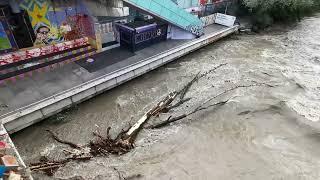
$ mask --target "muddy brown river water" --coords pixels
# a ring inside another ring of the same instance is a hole
[[[192,100],[174,111],[177,114],[188,111],[210,97],[237,85],[247,85],[256,82],[267,83],[275,87],[262,86],[258,87],[240,88],[216,99],[216,102],[231,98],[227,104],[218,108],[213,108],[197,113],[182,121],[161,129],[153,130],[146,129],[141,132],[137,140],[135,149],[126,155],[118,157],[96,158],[88,162],[78,163],[73,162],[62,168],[52,177],[34,173],[35,179],[86,179],[94,180],[119,179],[115,167],[126,177],[136,174],[141,174],[141,179],[186,180],[190,179],[227,180],[239,179],[244,180],[316,180],[320,178],[320,33],[320,14],[306,19],[294,26],[276,27],[262,34],[252,35],[237,35],[201,49],[191,54],[85,102],[69,111],[49,119],[13,135],[13,139],[24,159],[27,163],[38,160],[41,155],[57,158],[61,149],[66,147],[53,141],[45,131],[47,129],[57,132],[63,138],[74,142],[85,143],[92,138],[92,133],[96,128],[105,129],[109,126],[116,132],[139,119],[151,106],[168,93],[182,86],[200,71],[204,72],[222,63],[229,63],[193,85],[187,95]]]

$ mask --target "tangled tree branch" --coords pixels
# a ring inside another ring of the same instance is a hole
[[[256,84],[244,85],[238,85],[229,89],[226,90],[208,99],[202,103],[199,107],[206,104],[211,101],[223,95],[228,93],[229,92],[233,91],[240,88],[246,88],[260,86],[262,86],[275,87],[266,83],[254,83]]]
[[[62,167],[67,163],[73,160],[84,161],[88,160],[92,158],[92,156],[78,156],[74,157],[69,157],[65,159],[56,161],[51,161],[47,159],[41,161],[37,163],[32,163],[30,167],[30,170],[33,171],[41,171],[47,174],[47,175],[52,176],[56,171],[57,170],[61,167]]]
[[[81,147],[80,145],[73,143],[72,142],[60,139],[56,134],[49,130],[45,130],[48,132],[49,132],[53,139],[54,139],[58,142],[62,144],[65,144],[71,147],[72,148],[80,149]]]
[[[222,67],[227,65],[227,63],[222,63],[224,64],[220,64],[212,69],[209,70],[203,73],[199,76],[199,79],[205,77],[209,74],[210,74],[214,72],[218,69]]]
[[[53,139],[60,143],[65,144],[69,146],[74,149],[74,151],[64,150],[64,152],[67,152],[73,156],[57,161],[51,161],[47,160],[36,163],[31,164],[31,170],[36,171],[43,171],[49,175],[51,175],[59,168],[63,166],[67,163],[72,160],[86,160],[98,156],[107,156],[111,154],[121,155],[126,153],[133,149],[136,138],[145,123],[152,117],[158,116],[158,115],[171,109],[179,106],[189,101],[192,98],[185,98],[186,94],[190,89],[192,85],[200,79],[215,71],[226,64],[221,64],[216,67],[202,74],[199,73],[180,90],[172,92],[160,101],[152,108],[143,115],[136,123],[125,130],[122,130],[114,139],[110,135],[111,126],[106,131],[107,135],[105,137],[100,134],[99,131],[92,133],[96,138],[87,144],[83,146],[64,140],[60,138],[54,133],[49,130],[48,131],[51,135]],[[167,123],[175,122],[198,111],[202,110],[210,107],[204,107],[200,108],[197,108],[193,111],[187,114],[184,114],[178,117],[168,119]],[[173,105],[172,104],[179,95],[178,102]]]
[[[122,155],[130,151],[134,146],[134,142],[144,123],[152,116],[158,116],[164,109],[168,107],[177,96],[177,92],[171,93],[162,100],[156,104],[156,106],[152,108],[141,118],[132,126],[131,126],[126,130],[122,130],[115,138],[111,138],[110,133],[111,128],[109,127],[107,130],[107,136],[103,137],[98,131],[93,133],[96,138],[95,140],[90,141],[87,145],[81,146],[71,142],[64,140],[60,138],[54,133],[49,130],[48,131],[51,135],[53,139],[60,143],[68,145],[72,148],[76,149],[77,151],[76,153],[72,153],[72,151],[68,151],[74,156],[68,157],[62,160],[56,161],[39,161],[41,162],[31,164],[30,169],[33,171],[42,171],[49,175],[53,175],[54,172],[59,168],[63,166],[67,163],[72,160],[77,160],[85,158],[85,159],[97,156],[106,156],[110,154]]]
[[[191,112],[183,114],[179,116],[175,117],[170,116],[167,120],[154,125],[147,127],[154,129],[163,127],[168,125],[172,123],[183,119],[195,113],[200,111],[205,110],[211,107],[220,106],[225,104],[229,102],[231,98],[225,101],[217,102],[219,103],[210,104],[206,106],[205,105],[219,97],[230,92],[240,88],[245,88],[258,86],[262,86],[275,87],[266,83],[255,83],[257,84],[245,85],[239,85],[232,88],[226,90],[206,100],[198,106],[191,111]]]
[[[159,123],[155,125],[153,125],[147,128],[155,129],[160,128],[161,128],[168,125],[172,123],[183,119],[199,111],[200,111],[210,108],[208,107],[218,106],[226,104],[229,100],[225,101],[224,101],[210,105],[205,107],[201,107],[201,108],[199,107],[190,112],[186,114],[183,114],[179,116],[172,118],[172,116],[171,116],[165,121]]]
[[[199,81],[201,78],[205,77],[210,74],[214,72],[218,69],[228,64],[226,63],[222,64],[220,64],[212,69],[203,73],[200,73],[200,72],[190,81],[179,91],[178,92],[177,94],[180,95],[179,98],[178,102],[172,105],[167,108],[168,111],[177,107],[178,107],[183,104],[191,100],[191,98],[186,98],[185,100],[185,97],[187,93],[195,82]]]

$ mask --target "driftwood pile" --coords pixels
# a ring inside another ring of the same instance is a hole
[[[64,153],[68,154],[65,159],[56,161],[51,161],[45,158],[36,163],[31,164],[30,169],[33,171],[40,171],[44,172],[48,175],[53,175],[56,170],[71,161],[80,161],[89,160],[94,157],[101,156],[107,156],[111,154],[120,155],[127,153],[134,148],[134,144],[137,136],[148,120],[152,117],[157,117],[162,113],[166,113],[175,108],[189,101],[192,98],[185,98],[186,94],[195,82],[211,73],[215,72],[219,68],[227,64],[220,64],[220,65],[204,73],[199,73],[181,89],[170,93],[147,112],[133,125],[127,129],[121,131],[114,139],[110,135],[110,126],[107,130],[107,135],[103,137],[99,131],[93,133],[95,139],[84,145],[80,145],[60,139],[55,133],[48,131],[57,142],[68,145],[73,150],[64,150]],[[236,86],[226,90],[214,96],[209,98],[198,106],[187,113],[184,113],[176,117],[171,116],[166,120],[157,124],[153,124],[147,128],[160,128],[168,125],[172,123],[183,119],[195,113],[209,108],[226,104],[231,99],[213,103],[211,102],[224,94],[239,88],[243,88],[257,86],[273,86],[263,83],[253,83],[255,84]]]

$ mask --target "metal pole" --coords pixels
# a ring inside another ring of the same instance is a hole
[[[228,6],[228,2],[226,0],[226,4],[225,13],[223,14],[227,14]]]

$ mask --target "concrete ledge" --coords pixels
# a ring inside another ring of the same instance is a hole
[[[150,69],[148,65],[144,65],[146,66],[143,66],[135,70],[134,71],[135,76],[137,77],[146,73],[149,71],[150,71]]]
[[[163,65],[164,64],[162,60],[163,59],[158,59],[158,60],[151,62],[149,65],[150,70],[153,70]]]
[[[134,78],[135,76],[134,72],[133,70],[128,72],[124,74],[123,74],[116,78],[117,84],[118,85],[119,85]]]
[[[79,103],[83,101],[92,97],[96,93],[96,89],[94,88],[95,87],[91,88],[82,92],[79,93],[71,97],[72,103],[75,104]]]
[[[72,102],[71,98],[66,98],[58,102],[52,104],[48,106],[42,108],[41,111],[44,117],[48,117],[52,115],[62,111],[63,109],[68,107],[72,105]]]
[[[178,58],[209,44],[237,31],[238,26],[234,26],[217,32],[206,35],[205,36],[186,43],[136,63],[118,70],[109,74],[107,74],[95,79],[84,83],[71,89],[62,92],[14,111],[1,116],[0,118],[5,125],[7,130],[11,133],[16,132],[33,124],[43,119],[59,112],[66,108],[81,102],[114,87],[159,67]]]
[[[41,111],[39,110],[24,116],[23,116],[14,120],[15,121],[11,121],[5,124],[6,128],[7,128],[11,129],[11,133],[13,133],[23,129],[42,120],[44,117]]]
[[[115,77],[114,79],[108,80],[108,81],[103,83],[96,86],[96,91],[97,95],[99,93],[101,93],[112,88],[117,86],[117,82]]]

